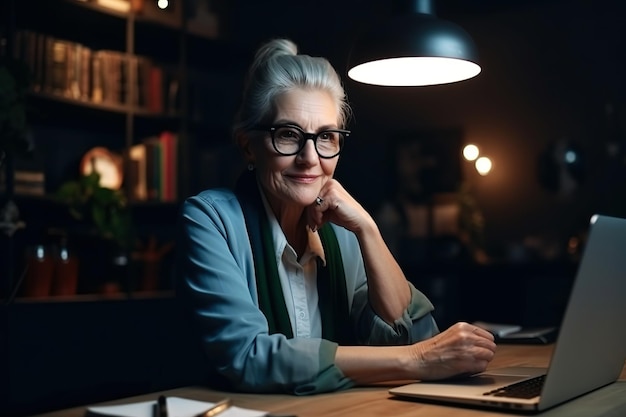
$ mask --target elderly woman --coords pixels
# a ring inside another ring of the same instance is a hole
[[[466,323],[458,323],[440,333],[431,314],[434,306],[406,278],[388,249],[372,217],[333,177],[343,147],[351,133],[345,129],[350,112],[339,76],[326,59],[299,54],[290,40],[276,39],[259,48],[249,72],[233,135],[248,166],[233,190],[211,189],[190,198],[183,205],[179,251],[180,295],[190,312],[211,368],[206,372],[220,376],[230,389],[255,392],[320,393],[389,380],[437,379],[485,370],[496,349],[491,334]]]

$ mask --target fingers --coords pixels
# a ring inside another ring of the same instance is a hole
[[[371,222],[371,217],[367,212],[336,180],[329,180],[320,190],[319,194],[307,209],[309,212],[310,227],[314,230],[319,229],[325,222],[332,222],[356,233]]]
[[[331,199],[326,197],[318,196],[315,200],[315,206],[317,206],[318,210],[322,212],[322,213],[327,210],[335,210],[339,207],[339,203],[336,200],[336,198]]]
[[[323,225],[323,206],[325,202],[323,197],[319,196],[315,199],[314,203],[307,208],[308,216],[308,221],[310,229],[314,232],[318,229]]]
[[[330,181],[315,199],[313,203],[307,208],[310,228],[314,231],[320,228],[323,224],[340,216],[337,212],[340,205],[340,199],[344,198],[337,190],[330,187]]]
[[[458,332],[463,335],[467,335],[469,333],[476,336],[476,337],[483,338],[487,340],[494,341],[495,339],[492,333],[486,330],[474,325],[464,322],[458,322],[449,328],[448,330]]]
[[[493,341],[495,339],[492,333],[486,330],[476,326],[475,325],[472,331],[475,334]]]
[[[422,379],[441,379],[468,373],[475,373],[484,371],[495,355],[496,346],[492,334],[467,323],[459,322],[438,335],[424,342],[420,350],[421,372],[425,373],[419,377]]]

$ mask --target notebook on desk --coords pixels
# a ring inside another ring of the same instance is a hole
[[[390,393],[396,396],[454,404],[466,404],[510,410],[541,411],[617,381],[626,360],[626,329],[624,325],[626,318],[626,219],[596,215],[591,220],[589,235],[574,283],[548,368],[514,367],[494,369],[467,378],[432,382],[418,382],[390,389]]]

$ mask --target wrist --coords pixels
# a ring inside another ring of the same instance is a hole
[[[428,341],[423,341],[410,345],[410,354],[406,356],[411,360],[410,367],[412,374],[412,378],[417,379],[428,379],[428,362],[426,358],[427,354],[428,346],[427,348]]]
[[[403,378],[410,380],[421,379],[421,374],[420,370],[422,359],[420,349],[417,345],[419,344],[415,344],[402,347],[406,350],[400,355],[401,361],[400,367],[403,374]]]
[[[357,230],[354,230],[354,232],[360,239],[372,236],[372,234],[380,234],[378,227],[374,220],[370,215],[361,221],[358,226]]]

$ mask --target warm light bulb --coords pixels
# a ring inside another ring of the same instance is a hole
[[[348,76],[354,80],[362,83],[386,86],[423,86],[450,83],[469,79],[479,74],[481,70],[480,66],[473,62],[460,59],[435,57],[400,57],[379,60],[365,63],[356,66],[348,71]]]
[[[157,2],[157,6],[161,9],[166,9],[169,5],[169,1],[167,0],[158,0]]]
[[[473,161],[477,159],[479,155],[479,150],[477,146],[472,144],[469,144],[464,147],[463,151],[463,155],[465,159],[469,161]]]
[[[491,170],[492,168],[492,164],[491,160],[487,157],[481,157],[477,159],[475,163],[475,167],[479,174],[483,176],[487,175]]]

